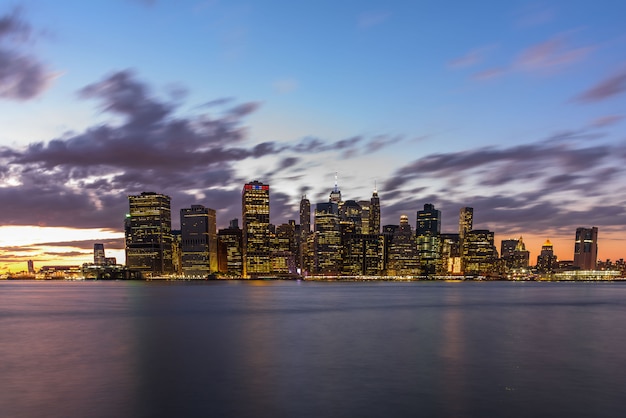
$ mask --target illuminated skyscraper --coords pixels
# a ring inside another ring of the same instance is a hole
[[[418,252],[420,263],[421,273],[427,275],[432,275],[436,273],[438,263],[440,254],[440,240],[441,212],[435,209],[434,205],[430,204],[424,204],[424,210],[417,212],[416,235]]]
[[[147,275],[158,275],[169,274],[173,273],[170,196],[151,192],[144,192],[138,195],[128,197],[130,210],[125,224],[126,228],[126,263],[129,268],[140,271]]]
[[[493,272],[497,252],[494,243],[494,233],[487,230],[471,230],[466,232],[465,238],[462,243],[462,266],[465,274],[485,274]]]
[[[458,274],[462,273],[461,260],[461,251],[459,239],[459,234],[440,234],[440,263],[438,269],[440,274],[446,275],[447,274]]]
[[[306,195],[303,195],[300,202],[300,226],[301,224],[300,230],[302,235],[304,236],[308,235],[311,231],[311,208],[309,199],[306,198]]]
[[[229,228],[221,229],[218,232],[218,251],[219,271],[231,277],[242,277],[243,273],[243,258],[242,231],[239,227],[237,218],[230,221]]]
[[[243,248],[244,262],[244,269],[243,276],[247,278],[265,276],[269,275],[271,271],[270,246],[270,186],[257,181],[245,184],[242,193]]]
[[[501,245],[500,257],[503,263],[503,266],[506,271],[525,269],[529,267],[529,251],[526,250],[522,236],[518,239],[512,239],[502,240]]]
[[[313,269],[315,274],[339,275],[342,269],[342,237],[340,223],[340,218],[338,212],[338,204],[330,202],[328,203],[319,203],[316,205],[315,218],[314,265]]]
[[[387,274],[393,276],[412,276],[419,275],[420,271],[419,266],[419,258],[417,250],[416,239],[409,224],[407,215],[401,215],[399,227],[395,231],[389,245],[387,267]]]
[[[342,222],[346,222],[351,224],[353,228],[353,233],[362,233],[362,208],[356,201],[352,200],[346,200],[343,204],[339,210],[340,217]]]
[[[379,234],[381,226],[381,213],[380,200],[375,186],[372,196],[370,200],[369,217],[369,227],[368,234]]]
[[[557,257],[554,255],[553,246],[549,239],[543,245],[540,254],[537,258],[537,263],[536,267],[539,272],[553,272],[557,265]]]
[[[596,268],[598,247],[597,243],[598,231],[598,227],[587,228],[581,227],[576,229],[575,247],[574,254],[574,266],[578,267],[582,270],[593,270]]]
[[[94,264],[99,266],[107,264],[106,263],[106,258],[105,253],[104,244],[100,243],[94,243]]]
[[[338,187],[337,172],[335,175],[335,182],[334,189],[330,192],[329,202],[334,203],[338,205],[340,205],[342,201],[341,198],[341,193]]]
[[[191,208],[184,208],[180,210],[181,236],[182,270],[184,275],[189,276],[201,276],[205,277],[218,271],[217,250],[216,213],[215,209],[207,208],[201,205],[192,205]]]
[[[464,207],[460,209],[459,228],[459,238],[461,242],[463,241],[467,232],[473,230],[473,208],[469,207]]]

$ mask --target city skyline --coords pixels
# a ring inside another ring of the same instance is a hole
[[[217,228],[227,227],[229,219],[241,218],[241,184],[256,179],[272,186],[272,224],[298,218],[300,198],[305,193],[313,206],[326,200],[336,178],[345,199],[364,200],[377,188],[381,201],[381,224],[396,224],[404,213],[413,227],[417,211],[432,203],[441,213],[441,232],[456,232],[460,207],[474,207],[474,227],[496,232],[496,243],[522,235],[533,264],[547,238],[560,259],[574,259],[573,231],[580,227],[599,227],[598,259],[622,259],[626,241],[625,96],[626,88],[626,31],[620,17],[626,14],[626,3],[608,0],[590,6],[584,2],[548,1],[539,4],[522,1],[417,5],[410,1],[320,3],[295,6],[288,2],[141,1],[49,2],[33,0],[0,8],[0,66],[0,271],[26,269],[26,262],[79,264],[92,258],[93,241],[104,243],[109,254],[123,261],[123,216],[127,211],[127,197],[150,189],[172,196],[173,214],[196,203],[216,209]]]

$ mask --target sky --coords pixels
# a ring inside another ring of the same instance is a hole
[[[489,1],[359,1],[119,0],[68,1],[27,0],[0,3],[0,272],[24,270],[31,258],[37,266],[91,262],[93,242],[104,242],[107,254],[124,263],[122,223],[128,210],[128,196],[150,190],[172,197],[173,228],[179,226],[179,209],[198,203],[217,210],[218,229],[241,216],[241,190],[245,182],[258,180],[271,185],[271,223],[279,224],[298,217],[299,200],[304,193],[313,204],[326,201],[337,176],[343,199],[368,199],[376,187],[381,200],[382,224],[398,224],[400,215],[407,214],[414,228],[416,212],[429,202],[442,212],[442,232],[457,232],[460,207],[474,207],[474,228],[494,230],[497,241],[523,236],[533,264],[545,239],[550,239],[560,260],[572,260],[576,227],[599,227],[599,259],[626,258],[626,2],[621,0]]]

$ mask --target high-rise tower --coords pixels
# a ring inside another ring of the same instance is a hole
[[[244,277],[248,278],[268,275],[271,271],[270,248],[270,186],[257,181],[245,184],[242,193],[242,221],[243,225]]]
[[[207,276],[218,271],[217,255],[216,210],[200,205],[192,205],[191,208],[184,208],[180,210],[181,234],[182,270],[184,275],[189,276]]]
[[[129,196],[129,213],[127,217],[125,226],[126,232],[126,263],[129,268],[140,271],[144,274],[153,275],[171,274],[173,272],[170,197],[165,195],[151,192],[144,192],[139,195]]]
[[[306,198],[306,195],[303,195],[300,202],[300,229],[302,236],[308,235],[311,231],[311,207],[309,199]]]
[[[416,235],[418,252],[420,261],[420,266],[422,274],[431,275],[435,274],[436,272],[440,254],[440,242],[441,212],[435,208],[433,204],[424,204],[424,210],[417,212]]]
[[[578,267],[582,270],[593,270],[596,268],[598,247],[597,245],[598,227],[587,228],[581,227],[576,229],[575,247],[574,254],[574,266]]]
[[[557,258],[554,254],[553,244],[552,244],[549,239],[543,244],[540,254],[539,256],[538,254],[536,267],[539,272],[552,272],[556,268],[557,262]]]
[[[103,243],[94,243],[94,265],[99,265],[97,266],[105,265],[106,263],[106,259],[104,245]]]
[[[459,238],[461,242],[464,240],[466,234],[473,229],[473,208],[469,207],[464,207],[460,209],[459,226]]]
[[[377,189],[375,186],[372,196],[370,200],[369,217],[369,234],[380,234],[380,226],[381,215],[380,200],[378,194]]]
[[[340,205],[341,201],[341,193],[338,187],[338,176],[336,172],[335,174],[335,184],[333,189],[330,194],[329,201],[329,202],[334,203],[338,205]]]

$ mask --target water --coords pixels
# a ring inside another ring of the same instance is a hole
[[[5,282],[0,282],[0,417],[493,417],[565,416],[572,417],[623,417],[626,410],[626,283],[450,283],[428,282],[398,283],[336,283],[271,281],[182,283],[130,282]]]

